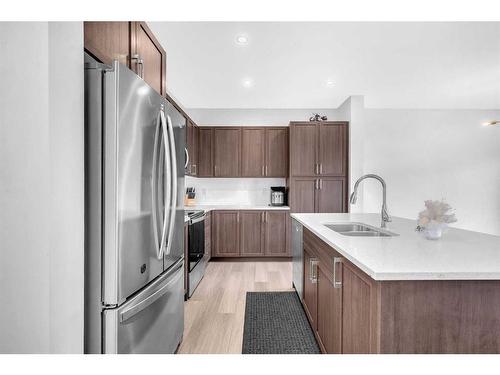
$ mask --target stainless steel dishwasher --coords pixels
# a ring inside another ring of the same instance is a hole
[[[303,294],[303,228],[301,223],[296,220],[292,218],[292,241],[293,263],[293,284],[298,294],[299,298],[302,298]]]

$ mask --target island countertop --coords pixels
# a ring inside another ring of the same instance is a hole
[[[427,240],[419,233],[415,231],[416,221],[392,216],[392,222],[387,223],[386,229],[400,235],[392,237],[351,237],[342,235],[328,228],[323,224],[358,222],[380,227],[380,214],[366,214],[346,213],[342,214],[320,213],[295,213],[290,215],[326,243],[334,248],[343,256],[375,280],[500,280],[500,236],[496,236],[477,232],[453,228],[447,228],[440,240]]]

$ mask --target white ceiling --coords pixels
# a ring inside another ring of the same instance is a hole
[[[459,108],[500,109],[500,22],[492,23],[299,23],[180,22],[150,22],[149,25],[167,51],[167,84],[171,93],[187,108],[337,108],[349,95],[364,95],[366,107],[387,108]],[[249,42],[246,46],[236,45],[235,38],[240,33],[248,34]],[[250,77],[253,81],[252,88],[245,88],[241,82]],[[327,80],[334,80],[333,88],[326,85]]]

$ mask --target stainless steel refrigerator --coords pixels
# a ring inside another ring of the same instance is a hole
[[[184,213],[183,201],[184,177],[185,118],[164,98],[159,95],[143,80],[125,66],[116,62],[111,66],[100,64],[86,53],[85,58],[85,139],[86,146],[85,166],[85,234],[85,353],[173,353],[182,339],[184,320],[183,300],[184,292],[184,239],[183,235]]]

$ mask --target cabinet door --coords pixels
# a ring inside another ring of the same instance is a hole
[[[191,149],[189,151],[192,158],[191,163],[191,175],[194,176],[198,176],[198,168],[199,152],[198,148],[199,142],[199,127],[194,124],[193,123],[191,146],[190,144]]]
[[[132,59],[131,68],[139,75],[154,89],[161,95],[164,96],[166,89],[166,53],[151,31],[148,27],[145,22],[132,22],[131,28],[132,32],[131,41]],[[133,58],[137,55],[137,59]]]
[[[367,275],[347,262],[343,262],[342,265],[342,327],[342,352],[360,354],[377,352],[376,335],[377,337],[376,316],[377,311],[376,302],[376,282]]]
[[[214,128],[214,175],[217,177],[238,177],[240,174],[240,128]]]
[[[210,260],[211,256],[211,245],[212,237],[211,212],[208,212],[205,219],[204,224],[205,222],[205,256],[207,257],[207,261]]]
[[[246,177],[259,177],[265,175],[265,128],[241,128],[241,176]]]
[[[321,175],[328,176],[345,176],[347,167],[347,123],[319,123],[319,171]]]
[[[331,354],[340,354],[342,347],[342,288],[335,288],[332,283],[333,275],[326,275],[331,271],[322,266],[321,260],[318,268],[317,295],[317,331],[320,341],[320,345],[325,352]],[[336,264],[336,279],[341,281],[341,264]]]
[[[321,213],[341,213],[346,212],[346,201],[347,197],[346,186],[346,178],[322,178],[319,179],[318,184],[319,189],[316,192],[316,212]]]
[[[288,177],[288,161],[289,157],[288,138],[288,128],[266,128],[266,139],[265,144],[266,148],[265,155],[266,153],[265,170],[266,176],[271,177]]]
[[[266,256],[290,256],[288,249],[287,242],[288,233],[287,228],[287,222],[288,212],[284,211],[265,211],[265,224],[266,228],[265,239],[265,252]]]
[[[198,152],[198,162],[197,175],[200,177],[209,177],[213,176],[212,148],[212,143],[213,133],[212,128],[200,127],[198,129],[199,133]]]
[[[214,247],[212,250],[212,255],[220,257],[230,257],[239,256],[239,215],[238,211],[213,211],[212,213],[213,237],[214,235],[213,242]]]
[[[290,187],[290,204],[292,212],[307,213],[311,213],[315,212],[315,204],[316,184],[317,178],[295,178],[291,180]]]
[[[111,64],[113,60],[117,60],[123,64],[129,66],[130,58],[130,22],[84,22],[84,48],[102,62],[106,64]]]
[[[317,126],[313,123],[305,123],[303,124],[291,124],[290,129],[290,153],[291,177],[296,176],[312,176],[316,175],[317,151]]]
[[[260,256],[264,255],[263,236],[264,238],[264,211],[240,211],[240,256]]]
[[[313,254],[305,245],[304,250],[304,259],[303,257],[304,264],[303,266],[304,270],[303,293],[303,303],[307,315],[314,331],[318,330],[317,329],[317,284],[314,278],[314,274],[316,269],[315,262],[317,262],[317,258]]]

